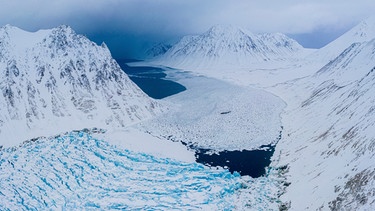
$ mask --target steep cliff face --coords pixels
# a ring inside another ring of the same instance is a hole
[[[32,33],[23,31],[8,25],[0,28],[0,88],[1,92],[0,105],[1,109],[0,116],[0,145],[6,145],[20,138],[30,138],[27,134],[33,135],[44,134],[41,131],[51,134],[65,130],[96,126],[124,126],[152,116],[161,110],[161,105],[147,97],[126,75],[112,57],[105,44],[98,46],[83,36],[76,34],[69,26],[63,26],[50,30],[45,30]]]

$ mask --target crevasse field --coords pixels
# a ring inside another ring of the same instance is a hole
[[[94,209],[109,210],[113,209],[130,210],[182,210],[227,210],[247,208],[255,206],[266,208],[273,205],[262,203],[272,199],[273,192],[264,188],[266,178],[259,180],[254,180],[248,177],[241,177],[236,173],[230,174],[228,170],[209,168],[194,162],[185,162],[167,158],[160,158],[147,154],[128,150],[108,143],[93,137],[91,132],[72,132],[49,138],[43,138],[25,143],[22,147],[9,148],[0,151],[0,202],[0,210],[32,210],[55,209],[71,210]],[[261,191],[265,194],[255,199],[251,199],[251,191]]]

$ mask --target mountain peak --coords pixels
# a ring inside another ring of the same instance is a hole
[[[67,40],[71,40],[76,39],[73,37],[84,37],[84,36],[76,34],[76,32],[69,26],[65,25],[61,25],[57,27],[52,29],[50,35],[51,36],[52,36],[65,39]]]
[[[162,56],[158,58],[154,62],[179,68],[211,68],[228,66],[239,67],[247,67],[257,63],[268,61],[281,61],[287,58],[300,56],[299,52],[304,49],[297,42],[286,36],[279,33],[275,34],[254,34],[246,30],[230,25],[215,25],[203,34],[194,36],[186,36],[183,38]]]
[[[0,91],[4,94],[0,101],[0,107],[4,108],[0,114],[0,145],[9,146],[17,142],[42,135],[58,133],[69,130],[96,127],[105,128],[109,126],[120,127],[152,116],[160,110],[159,104],[151,99],[136,86],[128,77],[111,56],[110,52],[105,45],[99,46],[82,35],[77,35],[71,27],[63,25],[53,29],[34,32],[27,32],[9,25],[2,28],[7,33],[0,33]],[[19,135],[15,136],[15,129]]]
[[[243,31],[238,27],[236,27],[232,25],[219,24],[211,27],[206,33],[207,34],[224,35],[232,34],[237,33],[239,33]]]
[[[21,29],[15,26],[8,24],[5,25],[1,27],[0,28],[0,36],[4,36],[4,34],[8,35],[18,33],[30,33],[25,31],[24,31]]]
[[[20,29],[12,25],[8,24],[7,24],[1,27],[0,28],[2,30],[6,30],[4,31],[15,29]]]
[[[375,16],[372,16],[362,21],[347,32],[342,35],[338,38],[322,48],[317,51],[313,57],[315,59],[321,60],[325,62],[331,61],[341,54],[345,49],[349,48],[352,44],[366,42],[370,41],[375,38]]]
[[[241,28],[236,26],[231,25],[219,24],[214,26],[213,26],[207,31],[200,36],[206,36],[219,39],[237,39],[240,37],[249,37],[253,38],[256,35],[247,30]]]
[[[70,26],[66,25],[61,25],[57,27],[52,29],[53,32],[60,33],[70,34],[75,35],[76,33]]]

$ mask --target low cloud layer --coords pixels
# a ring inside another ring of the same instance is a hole
[[[319,47],[340,34],[371,14],[375,4],[373,0],[350,1],[324,0],[309,1],[305,0],[286,0],[282,1],[260,0],[209,0],[205,1],[197,0],[105,0],[101,1],[93,0],[27,0],[1,0],[0,13],[0,25],[11,24],[26,30],[33,31],[44,28],[51,28],[63,24],[70,25],[78,32],[86,35],[97,42],[105,41],[116,57],[135,57],[140,54],[140,50],[149,43],[163,41],[172,40],[186,34],[194,34],[201,33],[216,24],[229,24],[241,26],[255,32],[280,32],[293,35],[310,47]],[[313,39],[315,36],[330,35],[325,39]]]

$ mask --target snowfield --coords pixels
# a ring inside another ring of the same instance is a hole
[[[165,98],[168,103],[175,104],[174,109],[161,115],[157,118],[151,119],[143,122],[137,127],[158,137],[161,137],[176,141],[181,141],[200,148],[209,149],[213,151],[236,150],[246,150],[258,149],[263,145],[276,144],[282,128],[280,116],[285,104],[281,99],[267,92],[257,89],[238,86],[219,80],[202,76],[196,76],[171,69],[167,72],[169,79],[173,80],[185,86],[187,90],[181,93]]]

